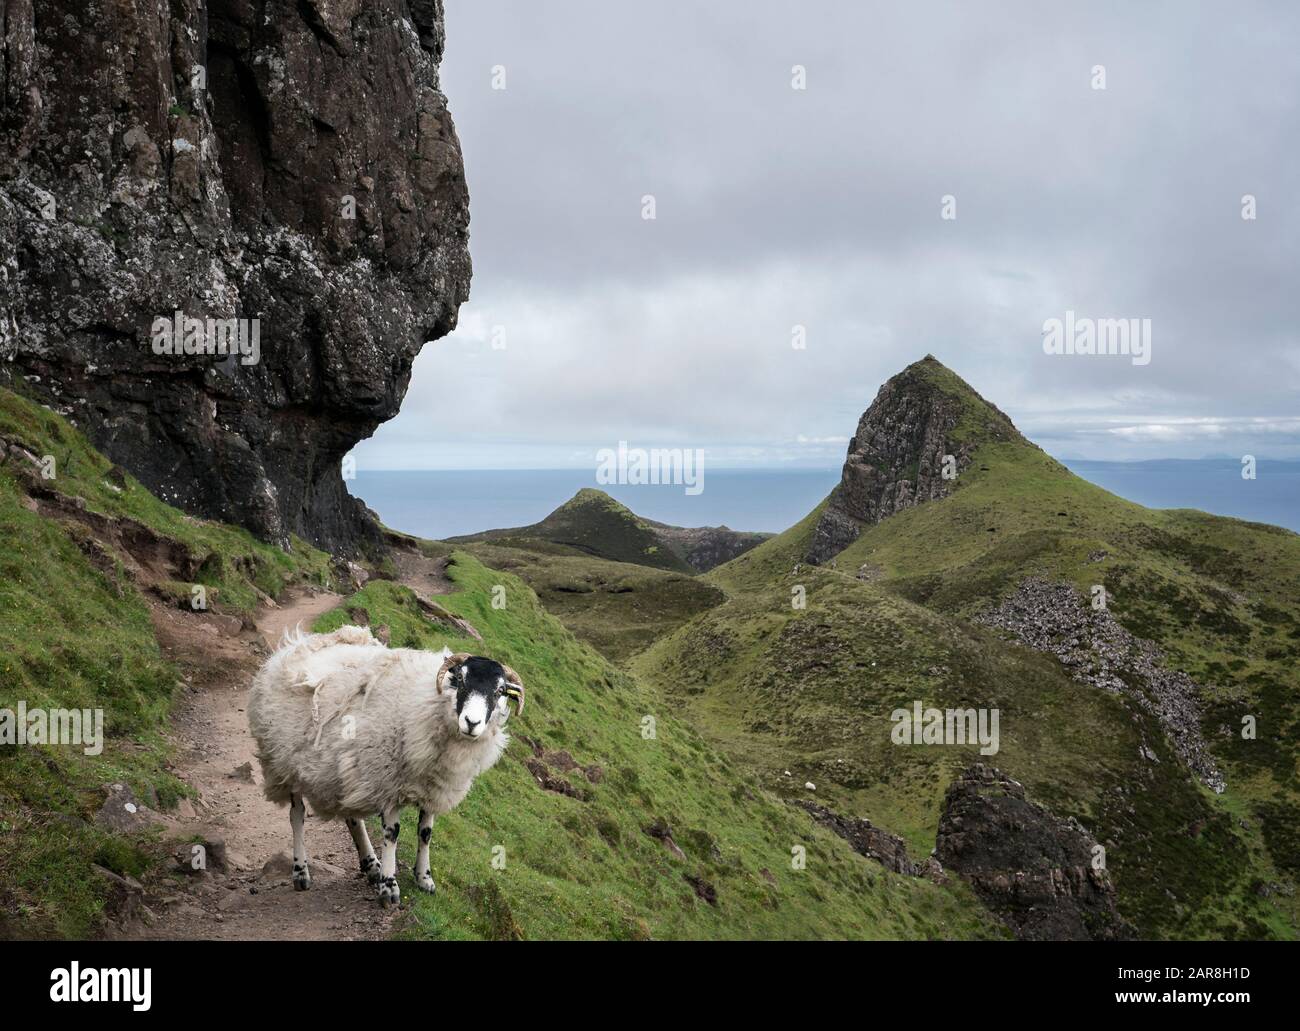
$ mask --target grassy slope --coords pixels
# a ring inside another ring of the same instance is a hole
[[[466,552],[456,552],[448,572],[460,590],[439,600],[474,624],[486,638],[480,646],[423,621],[408,591],[387,581],[375,582],[315,625],[322,631],[346,622],[345,606],[365,605],[373,622],[389,623],[395,645],[472,648],[501,659],[520,671],[530,692],[527,710],[511,723],[516,739],[499,765],[479,780],[462,807],[438,820],[434,830],[433,873],[441,888],[434,898],[416,894],[405,934],[415,938],[518,937],[538,938],[951,937],[998,935],[965,887],[891,875],[766,792],[673,712],[675,706],[641,687],[571,635],[518,578],[486,567]],[[520,760],[530,755],[523,735],[603,768],[603,780],[591,785],[576,770],[569,778],[591,794],[586,802],[542,790]],[[642,828],[660,817],[668,822],[687,859],[676,859]],[[718,888],[716,908],[697,898],[683,875],[700,876]],[[807,848],[807,869],[792,870],[791,847]],[[506,586],[507,606],[492,608],[492,587]],[[642,720],[649,714],[656,720],[654,740],[642,738]],[[493,849],[504,848],[505,870],[493,869]],[[402,854],[409,865],[415,847],[406,834]]]
[[[139,874],[147,862],[150,843],[101,832],[90,820],[102,801],[101,784],[128,782],[140,798],[167,807],[184,789],[165,769],[167,750],[163,733],[177,674],[159,653],[145,601],[119,567],[89,558],[84,528],[59,523],[29,511],[13,473],[17,457],[0,464],[0,708],[15,709],[21,699],[31,708],[103,708],[106,740],[103,753],[93,758],[70,746],[0,746],[0,913],[9,914],[8,933],[0,915],[0,935],[79,936],[88,933],[104,900],[104,883],[90,873],[91,861],[120,873]],[[132,518],[185,545],[199,559],[215,610],[237,611],[254,605],[257,588],[275,595],[290,577],[324,577],[326,556],[300,544],[292,556],[257,542],[244,531],[191,518],[157,500],[132,479],[118,489],[106,478],[111,465],[60,417],[8,391],[0,390],[0,436],[24,443],[36,456],[55,455],[57,476],[44,485],[84,499],[89,509],[107,516]]]
[[[534,541],[531,546],[512,546],[488,542],[465,543],[462,547],[489,566],[516,574],[535,591],[547,609],[580,639],[614,662],[622,662],[686,620],[723,600],[723,592],[693,575],[595,558],[563,546]]]
[[[477,540],[516,544],[528,548],[539,540],[567,546],[597,558],[692,574],[694,570],[680,557],[661,544],[653,528],[625,506],[600,490],[585,488],[539,523],[526,527],[490,531],[453,540],[459,543]]]
[[[604,768],[604,777],[582,802],[542,791],[519,760],[528,750],[520,740],[456,812],[438,821],[433,865],[443,889],[433,900],[408,890],[411,937],[963,937],[1000,935],[968,890],[889,874],[760,789],[628,677],[564,629],[523,582],[459,553],[450,573],[462,591],[442,599],[485,633],[484,651],[509,661],[528,680],[531,704],[514,729]],[[158,855],[154,837],[106,834],[92,823],[104,782],[127,781],[145,799],[165,807],[185,789],[166,773],[165,727],[176,673],[158,652],[145,601],[119,568],[94,563],[78,544],[85,531],[28,511],[10,465],[0,466],[0,706],[103,707],[109,736],[102,756],[86,757],[76,748],[36,746],[0,750],[0,936],[82,936],[92,932],[105,887],[88,869],[93,861],[122,874],[138,874]],[[192,519],[158,502],[131,479],[119,490],[107,479],[110,465],[60,418],[8,392],[0,392],[0,435],[58,459],[58,477],[46,486],[84,499],[88,508],[109,517],[135,519],[190,549],[200,560],[218,607],[237,612],[254,604],[256,588],[275,594],[287,580],[325,578],[327,557],[300,544],[291,556],[257,542],[240,530]],[[427,623],[405,588],[379,580],[351,600],[391,627],[394,646],[467,645]],[[687,858],[680,861],[641,829],[656,818],[666,818]],[[684,873],[700,876],[718,887],[717,908],[697,898]],[[491,608],[491,587],[507,586],[507,608]],[[791,869],[793,845],[807,848],[807,869]],[[657,718],[656,739],[642,739],[642,717]],[[496,845],[505,847],[505,870],[490,865]],[[345,619],[340,610],[321,621],[327,627]]]
[[[1129,630],[1160,645],[1170,666],[1184,670],[1207,690],[1204,733],[1224,764],[1229,786],[1218,808],[1248,822],[1251,842],[1264,841],[1250,872],[1262,882],[1296,881],[1300,873],[1300,787],[1296,750],[1300,731],[1300,537],[1287,530],[1188,511],[1151,511],[1123,500],[1072,475],[1046,455],[996,447],[980,452],[987,470],[973,469],[964,488],[942,506],[917,508],[871,529],[841,555],[841,565],[851,569],[864,562],[883,570],[882,586],[945,613],[965,616],[1013,590],[1026,574],[1070,581],[1084,594],[1099,584],[1107,589],[1110,610]],[[1247,742],[1239,734],[1243,714],[1256,716],[1259,737]],[[1300,916],[1293,897],[1279,899],[1294,924]]]
[[[728,603],[699,616],[634,660],[632,670],[687,704],[694,719],[777,786],[816,781],[819,795],[903,834],[919,855],[932,845],[943,788],[956,768],[975,758],[975,749],[898,748],[889,743],[889,711],[917,699],[936,705],[999,706],[1003,751],[993,760],[1060,812],[1076,814],[1106,845],[1124,911],[1145,934],[1156,936],[1296,936],[1294,897],[1260,898],[1260,884],[1296,880],[1296,608],[1300,539],[1286,531],[1184,512],[1152,513],[1081,481],[1025,441],[984,443],[951,498],[900,513],[869,530],[837,558],[842,572],[867,566],[873,582],[806,565],[795,575],[820,509],[786,533],[705,576],[728,592]],[[964,620],[1034,572],[1110,589],[1112,611],[1135,632],[1161,643],[1173,664],[1213,686],[1207,733],[1228,765],[1229,791],[1218,799],[1188,780],[1166,748],[1155,766],[1138,761],[1139,732],[1160,739],[1149,718],[1064,677],[1055,661],[1007,644]],[[939,365],[937,372],[968,408],[957,435],[987,422],[970,390]],[[1260,738],[1252,743],[1216,733],[1220,723],[1238,727],[1242,710],[1259,715]],[[808,609],[793,610],[790,591],[797,582],[807,589]],[[1109,557],[1092,563],[1088,554],[1105,550]]]

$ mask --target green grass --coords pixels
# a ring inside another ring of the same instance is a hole
[[[932,848],[944,787],[977,750],[892,746],[889,712],[911,705],[999,707],[1003,750],[991,759],[1060,815],[1076,815],[1105,846],[1123,914],[1150,938],[1297,937],[1295,884],[1300,871],[1300,783],[1294,742],[1300,737],[1300,538],[1283,530],[1188,512],[1151,512],[1084,483],[1020,437],[936,362],[917,371],[961,400],[957,435],[981,444],[950,498],[905,511],[868,530],[828,569],[799,565],[820,512],[704,577],[646,565],[668,561],[621,510],[584,498],[577,540],[503,537],[452,546],[421,542],[428,554],[450,554],[455,592],[438,599],[484,634],[481,645],[427,620],[408,589],[378,579],[318,621],[331,630],[358,604],[391,630],[393,646],[470,650],[505,660],[523,675],[530,697],[507,755],[434,830],[433,871],[441,891],[429,899],[403,878],[406,938],[957,938],[1003,936],[967,888],[889,874],[783,801],[815,781],[817,800],[901,834],[918,860]],[[177,674],[158,651],[146,605],[122,562],[80,523],[41,517],[27,508],[12,457],[0,465],[0,706],[104,708],[108,741],[101,757],[53,746],[0,749],[0,933],[76,937],[92,933],[105,898],[90,862],[135,877],[158,855],[155,838],[106,834],[91,822],[106,782],[125,781],[147,802],[167,808],[184,788],[166,772],[168,711]],[[1205,733],[1228,776],[1229,790],[1216,798],[1187,777],[1149,716],[1067,678],[1054,660],[1025,650],[970,621],[1030,574],[1108,588],[1116,617],[1208,688]],[[0,390],[0,436],[56,460],[57,478],[43,485],[81,502],[111,529],[140,523],[194,571],[153,589],[181,605],[194,581],[207,584],[218,611],[245,612],[292,580],[328,581],[330,557],[297,542],[285,553],[239,530],[183,515],[118,473],[63,418]],[[524,765],[528,738],[603,771],[597,783],[568,772],[585,801],[543,791]],[[643,828],[666,820],[686,858],[676,858]],[[697,897],[687,875],[717,887],[716,908]],[[1257,717],[1258,737],[1247,742],[1237,732],[1243,712]],[[792,869],[792,847],[807,849],[807,869]],[[1143,740],[1156,747],[1158,765],[1138,758]],[[791,607],[794,587],[805,589],[807,608]],[[402,854],[408,870],[415,847],[408,832]],[[506,607],[492,607],[496,586],[505,587]]]
[[[486,542],[465,543],[463,548],[491,567],[516,574],[535,591],[544,606],[578,637],[615,663],[623,662],[693,616],[723,601],[723,592],[696,576],[592,557],[562,546],[533,540],[530,546],[512,546],[508,543]]]
[[[109,476],[115,466],[91,446],[81,434],[58,414],[0,387],[0,437],[21,442],[34,456],[52,456],[55,476],[42,484],[71,498],[82,498],[88,510],[114,519],[138,522],[187,552],[194,574],[189,583],[206,585],[209,604],[218,611],[249,612],[258,605],[258,591],[276,597],[287,582],[307,579],[322,585],[328,582],[330,556],[295,537],[289,552],[258,540],[244,529],[194,517],[159,500],[129,474],[121,474],[121,486]]]
[[[912,366],[963,402],[957,435],[982,442],[950,497],[901,512],[868,529],[837,557],[837,570],[801,565],[822,506],[795,527],[701,578],[727,592],[727,603],[703,612],[637,656],[628,668],[677,703],[724,751],[741,759],[769,789],[798,795],[811,779],[821,800],[902,835],[918,859],[932,848],[943,791],[957,769],[978,757],[974,748],[899,748],[889,742],[890,712],[917,699],[935,707],[999,707],[1003,750],[990,761],[1025,783],[1030,796],[1082,821],[1105,846],[1123,912],[1146,937],[1296,937],[1300,921],[1293,893],[1299,867],[1296,750],[1300,721],[1297,661],[1300,656],[1300,538],[1288,531],[1190,512],[1152,512],[1090,485],[1013,432],[950,372]],[[1111,610],[1128,629],[1161,645],[1170,663],[1207,687],[1206,735],[1228,774],[1229,790],[1218,798],[1189,778],[1148,716],[1066,677],[1055,660],[1028,651],[969,621],[1032,574],[1071,582],[1083,593],[1099,582],[1111,593]],[[1237,733],[1243,712],[1257,715],[1260,736],[1244,742]],[[1158,741],[1158,766],[1138,759],[1141,738]],[[806,590],[807,608],[792,608],[794,586]]]
[[[673,712],[548,614],[524,581],[457,552],[450,573],[460,590],[441,600],[484,632],[482,650],[514,665],[530,685],[530,705],[513,729],[603,769],[597,784],[578,772],[585,802],[542,791],[521,761],[529,747],[520,739],[459,810],[438,821],[434,867],[443,889],[433,900],[408,889],[410,915],[402,933],[412,937],[968,937],[1001,935],[967,889],[891,875],[758,787]],[[80,937],[94,933],[105,902],[106,883],[89,872],[92,863],[136,877],[161,858],[162,846],[154,834],[116,836],[94,825],[104,783],[127,782],[145,803],[167,809],[186,789],[167,773],[167,720],[177,673],[158,651],[147,605],[121,563],[81,523],[48,518],[29,510],[12,464],[0,467],[0,646],[0,706],[104,708],[108,740],[97,758],[65,746],[7,747],[0,756],[0,885],[4,935]],[[303,547],[286,556],[231,528],[187,517],[152,498],[131,478],[110,477],[111,467],[62,419],[12,394],[0,394],[0,433],[38,455],[55,454],[57,477],[44,486],[82,500],[104,534],[133,519],[209,575],[218,607],[237,611],[292,579],[324,579],[328,557]],[[472,645],[426,620],[408,589],[377,579],[343,606],[364,605],[375,623],[388,623],[396,646]],[[687,858],[677,859],[642,829],[657,819],[667,820]],[[716,908],[697,898],[687,873],[717,886]],[[807,869],[791,869],[791,848],[807,849]],[[491,607],[495,585],[506,587],[506,608]],[[159,586],[183,601],[187,580]],[[654,739],[641,736],[646,715],[658,721]],[[321,618],[325,629],[346,618],[341,609]],[[691,588],[689,597],[715,597],[714,588]]]
[[[113,552],[96,544],[95,535],[79,522],[62,522],[30,512],[15,472],[22,457],[0,462],[0,709],[16,710],[20,700],[30,708],[103,709],[105,741],[102,755],[88,756],[76,746],[0,746],[0,915],[0,937],[83,937],[92,932],[105,901],[106,884],[89,870],[92,862],[122,874],[138,874],[158,848],[154,836],[123,837],[100,830],[92,820],[103,799],[102,785],[123,782],[153,808],[173,806],[185,789],[166,769],[168,750],[165,733],[177,672],[160,654],[145,601]],[[245,531],[194,519],[161,503],[128,476],[120,488],[107,478],[111,465],[60,417],[8,391],[0,389],[0,436],[21,443],[36,456],[54,455],[56,477],[42,484],[67,496],[83,498],[89,511],[115,520],[135,520],[190,556],[216,610],[240,611],[255,604],[258,589],[276,595],[290,578],[322,579],[328,556],[299,545],[291,555],[255,541]],[[179,584],[180,597],[188,597],[188,584]]]
[[[1104,585],[1112,613],[1131,633],[1159,644],[1169,666],[1186,672],[1206,689],[1203,731],[1227,775],[1228,791],[1211,805],[1215,815],[1232,814],[1250,856],[1237,879],[1256,886],[1300,880],[1300,855],[1292,829],[1300,824],[1300,779],[1296,746],[1300,731],[1300,536],[1281,528],[1183,510],[1155,511],[1132,504],[1080,479],[1038,450],[1007,444],[982,448],[961,489],[941,504],[912,509],[871,528],[839,556],[841,569],[868,563],[882,572],[877,585],[946,615],[968,617],[1011,591],[1029,574],[1070,582],[1082,593]],[[1296,895],[1276,894],[1267,909],[1294,936],[1300,919]],[[1258,733],[1254,740],[1241,739],[1242,716],[1254,715]]]
[[[449,571],[458,591],[438,599],[485,635],[482,645],[450,633],[422,618],[408,590],[389,582],[375,582],[317,621],[315,630],[331,630],[346,621],[346,608],[363,604],[373,623],[388,623],[393,642],[433,649],[444,645],[496,657],[519,670],[529,691],[526,712],[510,723],[514,741],[499,765],[479,779],[464,804],[435,823],[432,861],[439,892],[432,899],[403,884],[410,915],[402,933],[413,938],[883,938],[980,937],[1001,935],[966,888],[889,874],[762,788],[677,714],[674,702],[646,691],[564,628],[520,578],[487,567],[466,552],[455,552]],[[530,755],[525,736],[604,770],[597,784],[576,770],[567,776],[589,796],[585,802],[542,790],[521,762]],[[676,859],[642,828],[660,818],[667,821],[687,858]],[[697,898],[687,874],[717,886],[717,908]],[[807,849],[807,869],[792,870],[792,847]],[[492,588],[506,587],[506,608],[492,608]],[[642,737],[643,719],[655,720],[655,739]],[[408,868],[415,848],[408,835],[401,852]],[[505,869],[493,868],[493,856],[504,856]]]
[[[534,547],[536,542],[548,542],[568,547],[596,558],[635,564],[687,574],[695,572],[683,559],[665,546],[653,527],[604,492],[593,488],[584,488],[540,522],[527,527],[493,530],[452,540],[460,544],[478,540],[520,544],[525,547]]]

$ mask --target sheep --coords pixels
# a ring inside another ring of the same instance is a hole
[[[289,805],[293,844],[293,883],[296,890],[308,890],[311,882],[303,831],[306,800],[319,818],[345,820],[357,849],[361,868],[385,907],[401,902],[395,871],[400,807],[419,805],[419,840],[415,869],[416,886],[429,894],[436,890],[428,859],[433,819],[455,807],[468,793],[476,777],[497,762],[510,740],[504,728],[512,698],[522,713],[525,693],[519,675],[495,660],[443,649],[440,653],[384,646],[363,627],[345,626],[329,634],[290,633],[253,679],[247,710],[269,801]],[[377,811],[383,827],[382,859],[377,861],[363,819]]]

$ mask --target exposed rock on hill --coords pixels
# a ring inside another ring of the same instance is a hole
[[[1201,732],[1201,688],[1185,673],[1165,668],[1160,649],[1151,642],[1133,636],[1107,610],[1091,608],[1068,583],[1051,583],[1039,577],[1027,577],[1008,600],[977,617],[981,623],[1009,631],[1026,646],[1055,655],[1075,680],[1127,696],[1157,718],[1176,755],[1215,793],[1224,791],[1225,782],[1208,749]],[[1143,755],[1150,761],[1158,761],[1151,747],[1143,745]]]
[[[764,533],[735,531],[725,526],[693,528],[676,527],[642,518],[604,492],[593,488],[583,488],[571,499],[538,523],[523,527],[491,530],[451,539],[455,541],[544,541],[574,548],[596,557],[682,572],[704,572],[749,550],[772,535]]]
[[[807,811],[813,819],[848,841],[855,851],[864,856],[874,859],[893,872],[910,875],[918,875],[922,870],[908,858],[905,842],[900,837],[875,826],[868,819],[847,817],[816,803],[803,799],[795,799],[794,804]]]
[[[952,456],[951,471],[956,477],[969,465],[972,453],[982,443],[992,440],[1024,440],[1008,418],[930,355],[886,381],[861,419],[848,448],[841,480],[816,526],[806,559],[814,563],[825,562],[856,540],[864,527],[875,524],[897,511],[948,495],[958,480],[944,477],[945,456]]]
[[[371,519],[345,489],[339,470],[343,455],[399,409],[419,347],[452,329],[469,284],[468,203],[459,144],[437,77],[444,34],[442,0],[307,0],[249,5],[238,0],[179,0],[163,6],[114,3],[87,8],[46,0],[0,3],[0,353],[8,380],[72,418],[97,446],[162,498],[197,514],[242,524],[266,539],[284,541],[293,532],[330,549],[350,551],[378,536]],[[238,356],[155,354],[153,320],[179,312],[193,319],[258,319],[260,355],[255,363]]]
[[[668,548],[696,572],[705,572],[746,552],[768,538],[772,534],[758,532],[736,531],[726,526],[690,528],[677,527],[645,519],[645,524],[650,527]]]
[[[962,875],[990,909],[1006,921],[1021,940],[1113,940],[1131,937],[1131,930],[1117,914],[1114,889],[1104,869],[1094,868],[1096,842],[1076,820],[1058,818],[1044,807],[1026,799],[1023,786],[995,768],[975,763],[948,786],[936,842],[936,856],[943,866]]]

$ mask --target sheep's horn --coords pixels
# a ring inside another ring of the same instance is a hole
[[[435,677],[435,689],[440,692],[443,690],[442,683],[443,676],[454,666],[462,663],[466,661],[471,657],[469,653],[455,653],[445,659]]]
[[[525,690],[519,675],[509,666],[501,664],[506,676],[506,684],[504,690],[505,696],[515,699],[517,706],[516,715],[521,714],[524,708],[525,700]]]

